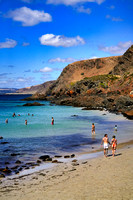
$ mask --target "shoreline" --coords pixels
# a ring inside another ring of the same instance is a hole
[[[0,181],[0,200],[18,200],[16,199],[27,200],[31,198],[42,200],[45,198],[47,200],[55,200],[59,199],[64,200],[77,200],[75,199],[83,200],[97,200],[97,199],[101,200],[106,199],[105,196],[107,191],[109,192],[109,196],[107,199],[121,199],[128,200],[132,198],[131,187],[132,184],[131,179],[132,176],[131,171],[133,160],[132,156],[133,150],[133,140],[128,142],[119,144],[117,152],[114,158],[110,155],[111,151],[109,149],[109,156],[105,159],[101,151],[101,155],[95,158],[89,158],[80,159],[75,162],[69,162],[57,164],[52,168],[39,171],[32,174],[27,175],[12,179],[8,177]],[[115,195],[116,189],[117,187],[117,192]],[[113,179],[110,178],[113,176]],[[127,190],[125,190],[125,186]],[[124,188],[124,192],[122,191]]]
[[[20,177],[24,176],[28,176],[32,174],[36,173],[40,171],[53,169],[54,168],[56,164],[68,163],[73,162],[73,160],[81,161],[87,159],[87,160],[95,158],[97,158],[103,155],[103,147],[100,147],[93,150],[87,151],[78,152],[73,154],[73,152],[70,152],[68,155],[67,153],[59,156],[59,158],[55,156],[53,156],[51,161],[42,161],[40,164],[32,161],[29,161],[30,164],[31,162],[31,166],[26,169],[25,167],[22,171],[20,169],[19,173],[16,174],[12,173],[14,174],[6,173],[8,174],[4,177],[0,177],[0,180],[5,179],[18,179]],[[133,146],[133,140],[129,140],[131,141],[122,142],[117,145],[117,149],[121,149],[129,145],[129,146]],[[109,147],[109,151],[111,151],[111,147]],[[71,158],[71,155],[75,155],[73,156]],[[67,156],[67,158],[64,157]],[[18,166],[19,168],[19,165]],[[10,168],[9,169],[10,171]]]

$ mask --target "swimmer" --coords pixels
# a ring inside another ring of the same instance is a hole
[[[51,125],[54,125],[54,118],[52,116],[52,120]]]
[[[117,147],[117,141],[115,137],[115,134],[112,138],[111,142],[112,148],[112,156],[114,157],[115,156],[115,152]]]
[[[17,114],[13,113],[12,117],[15,117],[16,115]]]
[[[117,132],[117,125],[115,125],[114,130],[114,132]]]
[[[25,125],[27,125],[27,120],[25,120]]]
[[[6,125],[8,123],[8,119],[6,119],[5,121]]]
[[[109,144],[110,144],[108,137],[108,136],[109,135],[105,134],[102,140],[101,145],[103,144],[104,150],[104,156],[107,157]]]
[[[92,125],[92,135],[95,134],[95,126],[93,122]]]

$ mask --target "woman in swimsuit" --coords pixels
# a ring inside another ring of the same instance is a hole
[[[113,158],[115,155],[115,153],[117,145],[117,141],[115,137],[115,135],[114,135],[111,141],[112,148],[112,152]]]

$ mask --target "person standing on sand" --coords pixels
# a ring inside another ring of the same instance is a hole
[[[117,141],[115,137],[115,134],[112,138],[111,142],[112,148],[112,155],[114,158],[115,154],[115,153],[117,145]]]
[[[54,125],[54,118],[52,116],[52,120],[51,125]]]
[[[92,124],[92,136],[94,134],[95,136],[95,126],[93,122]]]
[[[108,136],[109,135],[105,134],[102,140],[101,145],[103,144],[104,148],[104,156],[107,157],[108,151],[108,147],[110,143],[108,137]]]

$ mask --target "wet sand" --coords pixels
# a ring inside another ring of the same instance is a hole
[[[133,199],[133,172],[132,174],[133,166],[133,141],[127,143],[123,143],[119,145],[115,157],[111,157],[111,150],[109,150],[109,156],[105,159],[103,155],[97,158],[81,160],[77,160],[77,162],[69,162],[57,164],[56,163],[54,168],[49,169],[33,173],[29,175],[16,178],[11,180],[10,177],[0,180],[0,200],[27,200],[31,199],[36,200],[113,200],[129,200]]]

